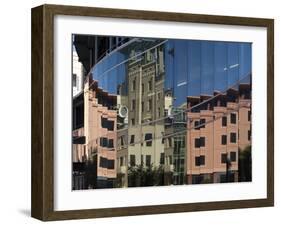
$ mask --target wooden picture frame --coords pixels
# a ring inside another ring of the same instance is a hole
[[[43,5],[32,9],[32,118],[32,204],[31,213],[32,217],[45,221],[58,220],[90,218],[153,214],[173,213],[178,212],[199,211],[242,208],[274,206],[274,19],[269,19],[238,17],[205,15],[161,12],[100,8],[54,5]],[[259,199],[190,203],[183,203],[163,205],[91,209],[81,209],[65,211],[54,211],[54,157],[53,148],[54,142],[53,138],[54,118],[54,29],[54,15],[62,15],[135,19],[146,20],[165,21],[228,25],[233,25],[263,27],[267,29],[267,160],[267,198]]]

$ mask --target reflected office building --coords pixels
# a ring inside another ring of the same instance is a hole
[[[73,190],[96,188],[112,188],[212,183],[251,181],[251,44],[247,43],[139,38],[74,35],[73,40],[74,51],[84,68],[83,89],[73,97]]]

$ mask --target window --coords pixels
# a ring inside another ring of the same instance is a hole
[[[195,157],[195,164],[196,166],[205,165],[205,156],[202,155],[200,156]]]
[[[227,161],[227,155],[228,154],[224,153],[222,154],[221,155],[221,163],[225,164]]]
[[[103,168],[107,168],[107,159],[103,157],[100,157],[100,159],[99,166]]]
[[[107,139],[108,138],[102,137],[100,139],[100,146],[103,147],[107,147],[108,145],[108,143],[107,145],[108,141]]]
[[[102,128],[107,128],[107,118],[105,118],[101,117],[101,124]]]
[[[131,135],[130,142],[130,144],[134,144],[135,142],[135,135]]]
[[[141,105],[141,111],[144,112],[144,102],[142,100]]]
[[[108,142],[108,148],[114,148],[114,144],[113,139],[109,139]]]
[[[144,84],[142,82],[141,91],[143,95],[144,93]]]
[[[114,160],[107,160],[107,168],[110,169],[114,169]]]
[[[200,137],[200,147],[205,147],[205,137]]]
[[[200,166],[200,156],[196,157],[195,158],[195,166]]]
[[[230,142],[232,143],[236,143],[236,133],[230,133]]]
[[[200,138],[195,138],[195,148],[200,148]]]
[[[160,156],[160,164],[164,164],[164,157],[165,159],[164,153],[161,153]]]
[[[204,119],[200,119],[200,128],[205,128],[205,126],[206,120]]]
[[[135,91],[136,87],[136,81],[135,78],[132,82],[131,89],[131,91]]]
[[[146,147],[147,146],[152,146],[152,133],[149,133],[145,134]]]
[[[251,139],[251,130],[248,130],[248,141],[252,140]]]
[[[226,145],[227,143],[227,135],[222,135],[221,138],[221,143],[222,145]]]
[[[228,117],[224,116],[222,118],[222,127],[226,127],[227,125],[227,118]]]
[[[135,161],[135,155],[130,155],[130,166],[135,166],[136,162]]]
[[[131,110],[135,110],[136,101],[134,100],[132,100],[131,103]]]
[[[231,113],[230,118],[231,125],[232,124],[236,124],[236,114],[235,113]]]
[[[131,125],[135,125],[135,119],[133,117],[131,120]]]
[[[148,109],[146,110],[151,111],[152,107],[152,99],[149,99],[148,102]]]
[[[236,153],[237,152],[234,151],[230,152],[230,160],[233,162],[237,161],[236,160]]]
[[[146,155],[146,165],[148,168],[151,164],[151,155]]]
[[[148,83],[148,90],[151,91],[152,89],[152,81],[151,79]]]
[[[110,120],[108,120],[107,123],[107,129],[111,131],[115,130],[114,129],[114,121]]]
[[[162,109],[158,108],[158,118],[162,117],[161,116],[161,110]]]
[[[199,123],[200,125],[199,121],[195,121],[194,124],[194,129],[196,130],[200,130],[200,128]]]
[[[200,165],[205,165],[205,156],[200,156]]]
[[[114,129],[114,121],[110,120],[109,120],[106,118],[101,117],[101,124],[102,128],[105,128],[111,131],[115,130]]]
[[[251,121],[251,111],[248,111],[248,121]]]
[[[77,75],[75,74],[73,74],[72,79],[73,87],[77,87]]]

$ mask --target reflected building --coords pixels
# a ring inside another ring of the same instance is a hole
[[[164,116],[164,71],[163,48],[156,48],[148,51],[138,57],[134,57],[134,51],[130,54],[131,58],[126,64],[126,72],[127,70],[126,82],[120,86],[120,97],[121,102],[120,107],[121,107],[120,112],[127,111],[126,125],[118,131],[120,149],[118,152],[119,164],[120,162],[119,170],[122,182],[121,187],[134,186],[136,182],[128,176],[134,168],[138,167],[145,171],[148,168],[159,167],[160,164],[164,164],[164,145],[162,141],[162,137],[164,132],[164,124],[162,120],[156,121]],[[122,95],[122,91],[125,91],[129,95]],[[120,148],[124,146],[127,148]],[[125,143],[127,145],[121,145]],[[130,49],[135,50],[135,48]]]
[[[238,182],[238,167],[239,155],[245,148],[251,144],[251,88],[250,84],[239,84],[237,88],[230,88],[225,93],[215,92],[213,96],[192,96],[187,97],[187,125],[189,129],[187,131],[187,183],[190,184],[215,183],[232,182]]]
[[[82,118],[83,122],[73,130],[73,165],[74,171],[78,174],[76,179],[74,175],[73,189],[80,189],[82,183],[84,188],[111,188],[115,186],[117,174],[116,168],[117,162],[116,164],[117,128],[117,112],[116,114],[117,99],[116,95],[109,94],[98,87],[98,82],[88,77],[85,82],[83,96],[83,117],[81,114],[82,109],[78,110],[80,108],[74,108],[74,118]],[[80,181],[83,174],[83,182]],[[83,169],[79,169],[79,165]],[[76,166],[78,169],[74,170]]]
[[[251,44],[247,43],[216,42],[189,40],[170,40],[146,38],[113,37],[74,35],[74,44],[81,62],[87,74],[83,88],[83,92],[73,98],[73,181],[75,189],[171,185],[239,181],[239,153],[248,147],[251,143],[251,123],[250,119],[251,101]]]

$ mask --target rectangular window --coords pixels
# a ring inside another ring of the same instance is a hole
[[[101,124],[102,128],[107,128],[107,118],[105,118],[101,117]]]
[[[251,130],[248,130],[248,141],[252,140],[251,139]]]
[[[226,145],[227,143],[227,135],[222,135],[221,138],[221,143],[222,145]]]
[[[227,155],[228,154],[224,153],[222,154],[221,155],[221,163],[225,164],[227,161]]]
[[[111,131],[115,130],[114,129],[114,121],[110,120],[107,120],[107,129]]]
[[[148,90],[151,91],[152,89],[152,83],[151,79],[148,83]]]
[[[135,110],[136,102],[136,100],[132,100],[131,103],[131,110]]]
[[[145,134],[146,147],[147,146],[152,146],[152,133],[149,133]]]
[[[200,137],[200,147],[205,147],[205,137]]]
[[[131,135],[130,140],[130,144],[134,144],[135,142],[135,135]]]
[[[131,120],[131,125],[135,125],[135,119],[133,117]]]
[[[135,166],[136,162],[135,159],[135,155],[130,155],[130,166]]]
[[[141,105],[141,111],[144,112],[144,102],[142,100]]]
[[[205,128],[206,119],[200,119],[200,128]]]
[[[161,116],[161,110],[162,109],[158,108],[158,118],[162,117]]]
[[[113,139],[109,139],[108,142],[108,148],[114,148],[114,144]]]
[[[237,161],[236,160],[236,152],[232,151],[231,153],[230,151],[230,160],[233,162]]]
[[[232,143],[236,143],[236,133],[230,133],[230,142]]]
[[[102,137],[100,139],[100,146],[103,147],[107,147],[108,145],[108,143],[107,145],[108,141],[107,139],[108,138]]]
[[[201,159],[200,156],[196,156],[198,157],[195,157],[195,166],[200,166]]]
[[[196,130],[200,130],[200,125],[199,127],[200,122],[199,121],[195,121],[194,124],[194,129]]]
[[[200,138],[195,138],[195,148],[200,148]]]
[[[107,168],[110,169],[114,169],[114,160],[108,160],[107,163]]]
[[[144,85],[143,82],[141,88],[143,89],[141,91],[143,95],[144,93]]]
[[[101,124],[102,128],[105,128],[111,131],[115,130],[114,129],[114,121],[110,120],[109,120],[106,118],[101,117]]]
[[[227,125],[227,118],[228,117],[224,116],[222,118],[222,127],[226,127]]]
[[[232,124],[236,124],[236,114],[235,113],[231,113],[230,118],[231,125]]]
[[[135,78],[132,82],[131,89],[131,91],[135,91],[136,87],[136,81]]]
[[[161,153],[160,156],[160,164],[164,164],[164,160],[165,158],[164,153]]]
[[[200,156],[200,165],[205,165],[205,156],[201,155],[203,156]]]
[[[100,157],[100,159],[99,166],[103,168],[107,168],[107,159],[103,157]]]
[[[146,155],[146,165],[148,168],[151,164],[151,155]]]

